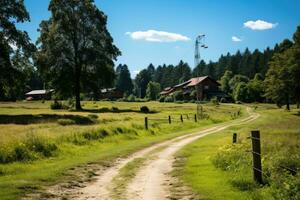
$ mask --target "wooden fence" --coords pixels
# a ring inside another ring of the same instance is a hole
[[[194,120],[192,121],[197,122],[198,120],[197,114],[181,114],[175,117],[175,116],[168,115],[166,118],[153,118],[145,117],[144,121],[145,129],[148,129],[150,121],[151,122],[159,122],[171,124],[177,122],[185,123],[183,122],[190,120],[188,121]]]

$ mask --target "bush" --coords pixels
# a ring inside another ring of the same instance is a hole
[[[227,103],[227,102],[226,98],[222,97],[220,100],[221,103]]]
[[[190,98],[194,100],[198,99],[197,98],[197,90],[193,90],[190,94]]]
[[[115,112],[118,112],[120,110],[116,107],[112,107],[111,110]]]
[[[162,95],[159,99],[159,102],[164,102],[165,101],[165,97],[163,96]]]
[[[174,98],[172,96],[168,96],[165,98],[165,102],[174,102]]]
[[[128,102],[135,102],[136,101],[136,97],[132,94],[128,96],[127,99]]]
[[[183,101],[184,97],[183,96],[183,92],[181,91],[175,91],[173,94],[175,101]]]
[[[88,140],[98,140],[103,138],[109,135],[110,134],[106,131],[108,130],[102,129],[100,129],[100,130],[88,132],[85,132],[82,134],[85,139]]]
[[[70,119],[58,119],[57,122],[58,124],[63,126],[70,125],[74,125],[75,123],[76,122]]]
[[[98,119],[98,115],[94,114],[90,114],[87,116],[91,119]]]
[[[241,170],[241,166],[247,166],[251,165],[251,159],[250,154],[249,154],[245,151],[250,147],[242,144],[237,144],[235,145],[228,145],[224,146],[221,148],[213,159],[213,163],[216,167],[221,169],[225,171],[237,171]]]
[[[150,111],[148,107],[146,106],[142,106],[140,109],[141,112],[144,113],[148,113]]]
[[[63,104],[60,102],[56,100],[55,99],[53,103],[51,103],[50,108],[54,110],[59,109],[63,109]]]
[[[10,163],[20,161],[28,161],[35,160],[39,158],[48,157],[52,156],[57,149],[56,145],[43,138],[35,136],[29,136],[25,141],[21,142],[12,143],[8,145],[0,147],[0,163]]]
[[[219,101],[218,101],[217,97],[213,97],[215,98],[211,98],[210,102],[214,105],[219,105]]]

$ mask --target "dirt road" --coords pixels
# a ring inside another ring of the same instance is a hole
[[[185,145],[205,136],[225,129],[232,126],[242,124],[248,123],[258,118],[259,114],[255,113],[251,113],[248,107],[249,117],[242,119],[234,120],[234,121],[221,124],[215,126],[198,132],[185,135],[151,146],[135,153],[129,157],[118,161],[115,165],[98,173],[100,174],[95,181],[86,184],[78,190],[69,190],[67,195],[71,199],[98,199],[105,200],[112,199],[111,194],[113,191],[113,185],[112,181],[119,173],[120,169],[137,158],[147,157],[151,154],[152,159],[147,160],[129,183],[126,183],[126,190],[125,194],[122,194],[122,199],[139,200],[159,200],[166,199],[169,195],[168,181],[169,179],[168,174],[172,169],[172,164],[174,161],[174,154]],[[55,191],[51,192],[55,194]],[[153,150],[157,149],[157,151]]]

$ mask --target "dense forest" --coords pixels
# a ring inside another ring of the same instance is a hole
[[[234,54],[221,55],[216,62],[209,61],[208,63],[202,60],[199,65],[192,69],[186,62],[181,61],[176,65],[163,64],[158,66],[151,64],[139,72],[136,77],[132,80],[127,64],[121,64],[114,69],[114,62],[121,53],[113,43],[113,39],[106,28],[107,16],[95,6],[92,0],[84,2],[63,0],[58,2],[54,0],[49,4],[50,18],[41,22],[39,30],[40,34],[36,44],[32,43],[27,33],[16,28],[16,23],[23,23],[31,19],[22,1],[11,1],[7,4],[1,1],[0,36],[0,100],[12,101],[24,98],[24,93],[34,89],[55,89],[55,98],[62,99],[74,98],[76,102],[76,108],[81,109],[80,100],[84,96],[94,99],[99,99],[101,88],[115,87],[128,95],[156,100],[161,89],[180,83],[197,76],[209,76],[219,81],[221,85],[220,89],[231,96],[233,100],[244,102],[274,102],[279,106],[286,104],[288,109],[290,103],[300,103],[300,27],[298,27],[291,40],[286,39],[272,48],[267,48],[263,51],[256,49],[252,52],[247,48],[243,51],[238,51]]]

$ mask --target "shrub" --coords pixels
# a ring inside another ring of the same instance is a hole
[[[140,111],[144,113],[148,113],[150,111],[148,107],[146,106],[142,106],[140,109]]]
[[[91,119],[98,119],[98,115],[94,114],[90,114],[87,116]]]
[[[241,144],[238,144],[234,145],[228,145],[224,146],[221,148],[213,159],[213,163],[216,167],[226,171],[237,171],[241,170],[241,166],[247,166],[251,165],[251,159],[250,155],[245,151],[250,148],[249,147],[245,145]]]
[[[110,134],[106,131],[108,130],[103,129],[101,129],[99,130],[87,132],[82,133],[83,137],[87,140],[98,140],[103,138],[109,135]]]
[[[54,110],[57,109],[63,109],[63,104],[60,102],[56,100],[55,99],[53,103],[51,103],[50,108]]]
[[[111,110],[115,112],[118,112],[120,110],[116,107],[112,107]]]
[[[34,136],[30,136],[25,143],[29,150],[40,154],[41,155],[47,157],[49,157],[53,155],[53,152],[57,150],[57,146],[53,143],[52,143],[45,139],[40,137]]]
[[[173,94],[175,101],[183,101],[184,97],[183,96],[183,92],[181,91],[175,91]]]
[[[132,94],[128,96],[127,99],[128,102],[135,102],[136,101],[136,97]]]
[[[159,102],[164,102],[165,101],[165,97],[163,96],[162,95],[159,99]]]
[[[227,102],[226,98],[222,97],[220,100],[221,103],[227,103]]]
[[[67,104],[63,105],[66,109],[71,109],[75,108],[75,99],[73,98],[69,98],[66,103]]]
[[[190,94],[190,98],[194,100],[196,100],[197,96],[197,90],[193,90]]]
[[[174,102],[174,98],[172,96],[168,96],[165,98],[165,102]]]
[[[210,102],[214,105],[219,105],[219,101],[218,101],[217,97],[213,97],[215,98],[211,98]]]
[[[70,119],[58,119],[57,122],[58,124],[63,126],[70,125],[74,125],[75,123],[76,122]]]

